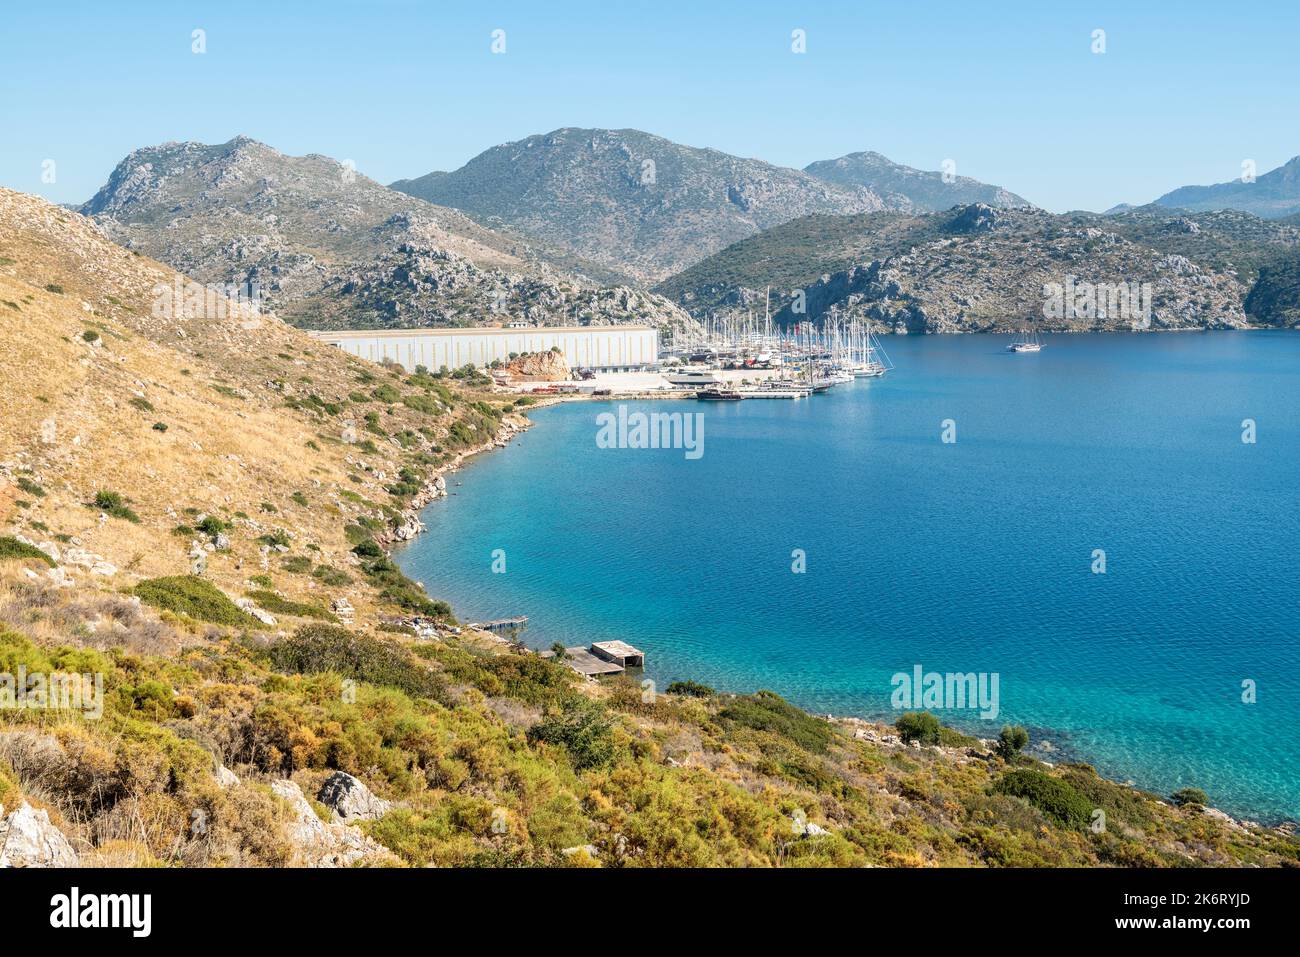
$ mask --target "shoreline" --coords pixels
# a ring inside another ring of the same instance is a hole
[[[408,536],[379,542],[385,548],[409,544],[427,530],[419,514],[440,498],[447,498],[445,475],[458,471],[468,459],[488,452],[508,448],[511,440],[537,425],[526,414],[512,413],[521,422],[513,423],[505,420],[491,440],[457,453],[454,459],[436,468],[412,506],[402,514],[419,528]],[[1267,816],[1238,818],[1207,803],[1202,812],[1230,826],[1244,831],[1255,830],[1293,833],[1300,830],[1300,819],[1285,816],[1275,819]],[[870,728],[884,738],[895,734],[893,726],[881,713],[837,714],[806,712],[854,732]],[[530,410],[577,402],[611,401],[666,398],[660,395],[593,396],[589,394],[543,395],[526,409]],[[1050,736],[1041,736],[1033,748],[1025,749],[1028,756],[1050,767],[1077,762],[1093,764],[1091,756],[1073,749],[1049,750],[1047,755],[1056,754],[1062,760],[1053,760],[1043,757],[1042,743],[1052,744]],[[1168,799],[1132,780],[1122,781],[1107,777],[1112,783],[1145,793],[1168,805]],[[505,646],[511,642],[498,635],[475,629],[466,629],[483,638]],[[934,749],[954,757],[968,748],[947,748],[937,745],[915,745]],[[1068,737],[1068,731],[1046,728],[1047,734]],[[987,749],[993,740],[970,734]],[[964,734],[959,727],[945,722],[941,714],[935,714],[945,726]],[[424,493],[431,488],[437,491],[424,499]],[[742,694],[751,692],[720,692],[720,694]],[[899,742],[903,750],[912,746]],[[1246,331],[1242,330],[1205,330],[1210,331]],[[529,648],[534,655],[540,649]]]

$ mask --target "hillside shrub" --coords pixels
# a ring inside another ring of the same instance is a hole
[[[900,716],[895,723],[895,727],[904,742],[916,741],[922,744],[934,745],[939,744],[942,726],[937,717],[927,711],[908,712]]]
[[[996,782],[993,789],[995,793],[1022,798],[1062,827],[1082,829],[1090,823],[1093,807],[1092,802],[1067,782],[1040,771],[1029,769],[1011,770]]]
[[[195,619],[220,625],[261,627],[260,622],[240,609],[221,591],[208,581],[193,575],[163,577],[146,580],[136,585],[132,592],[146,604]]]

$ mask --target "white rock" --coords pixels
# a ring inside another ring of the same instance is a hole
[[[339,770],[326,779],[318,793],[317,800],[332,810],[337,818],[345,823],[361,820],[374,820],[383,817],[391,808],[391,803],[375,796],[364,783],[355,777]]]
[[[272,792],[289,803],[294,820],[290,828],[290,838],[294,845],[301,863],[308,867],[328,868],[349,866],[367,857],[392,859],[392,854],[384,847],[354,828],[341,823],[327,824],[318,818],[296,783],[286,780],[272,782]]]
[[[20,807],[0,822],[0,867],[28,867],[41,868],[78,866],[79,858],[63,833],[50,823],[46,810],[37,810],[25,801]],[[4,807],[0,806],[0,817]]]

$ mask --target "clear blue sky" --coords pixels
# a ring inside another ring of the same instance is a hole
[[[1119,201],[1145,202],[1176,186],[1238,177],[1243,159],[1255,159],[1262,174],[1300,152],[1300,2],[1268,0],[1240,6],[1222,2],[885,2],[606,0],[602,2],[479,2],[226,0],[220,3],[8,3],[0,33],[0,184],[63,202],[85,201],[131,149],[170,140],[222,142],[242,132],[290,154],[315,152],[355,161],[360,171],[382,182],[457,167],[489,146],[563,126],[634,127],[680,141],[797,167],[857,150],[876,150],[900,162],[931,170],[952,157],[959,173],[1003,185],[1052,210],[1105,208]],[[790,33],[797,27],[807,32],[807,54],[790,53]],[[191,30],[206,30],[207,53],[191,53]],[[506,30],[506,55],[492,55],[490,33]],[[1106,54],[1091,53],[1091,32],[1106,30]],[[57,182],[40,181],[45,159],[56,160]]]

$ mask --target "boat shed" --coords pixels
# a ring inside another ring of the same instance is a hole
[[[644,667],[645,657],[643,652],[620,640],[591,643],[590,650],[593,655],[606,661],[617,664],[624,668]]]

